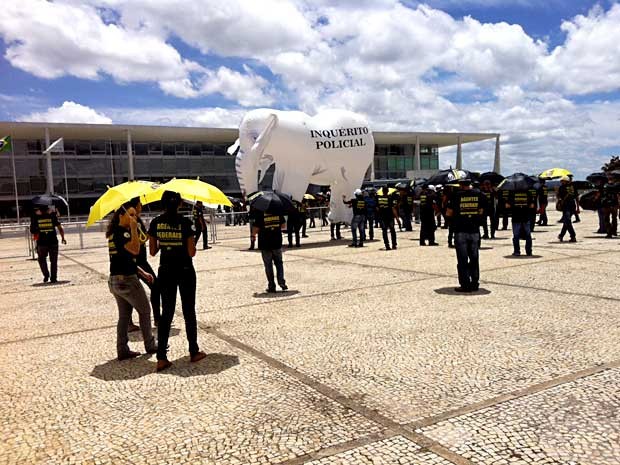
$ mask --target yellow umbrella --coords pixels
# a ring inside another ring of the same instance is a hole
[[[126,202],[136,197],[140,197],[144,204],[148,195],[156,191],[160,185],[156,183],[148,181],[141,181],[130,181],[111,187],[108,186],[108,190],[100,197],[90,209],[88,220],[86,224],[87,227],[102,219],[111,212],[119,208]]]
[[[304,194],[303,198],[307,200],[315,200],[315,197],[313,195],[309,194]]]
[[[197,179],[179,179],[175,178],[170,181],[161,185],[154,191],[147,195],[142,203],[145,204],[160,200],[165,191],[170,191],[177,192],[184,199],[190,201],[200,201],[209,204],[216,204],[228,206],[232,206],[232,204],[226,195],[218,188],[212,185]]]
[[[568,170],[560,168],[552,168],[542,172],[539,176],[540,178],[549,179],[560,178],[564,176],[572,176],[573,174]]]

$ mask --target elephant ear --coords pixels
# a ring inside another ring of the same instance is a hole
[[[251,149],[251,151],[256,157],[261,157],[270,141],[271,135],[276,126],[278,121],[278,117],[274,114],[270,114],[267,119],[267,123],[265,127],[259,135]]]

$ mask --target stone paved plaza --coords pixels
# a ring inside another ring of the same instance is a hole
[[[245,228],[225,228],[215,248],[197,253],[199,342],[209,357],[198,364],[189,364],[182,314],[178,308],[170,342],[171,370],[156,375],[154,355],[121,362],[115,360],[116,305],[106,286],[108,259],[102,232],[88,233],[88,249],[61,248],[59,285],[42,285],[37,263],[26,259],[24,238],[0,238],[0,284],[2,291],[0,330],[0,464],[417,464],[422,465],[505,464],[620,464],[620,242],[595,235],[595,214],[587,211],[577,226],[578,244],[558,242],[558,214],[552,213],[549,226],[535,232],[534,257],[513,258],[510,231],[500,231],[496,240],[482,243],[480,292],[458,296],[455,252],[447,248],[445,230],[439,230],[440,247],[418,247],[418,231],[399,234],[399,250],[386,252],[379,240],[362,249],[347,249],[346,242],[330,242],[328,232],[309,229],[310,238],[284,254],[289,292],[267,295],[260,253],[246,251]],[[131,333],[132,349],[143,350],[139,336]],[[77,236],[68,235],[69,246],[76,244]]]

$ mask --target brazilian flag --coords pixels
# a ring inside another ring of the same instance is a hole
[[[11,150],[11,137],[9,136],[5,136],[4,138],[0,139],[0,152],[9,151]]]

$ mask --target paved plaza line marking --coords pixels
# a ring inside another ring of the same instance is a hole
[[[427,427],[446,420],[492,407],[510,401],[523,397],[529,396],[561,385],[571,383],[577,380],[584,378],[612,369],[620,367],[620,360],[605,363],[564,375],[504,394],[454,410],[445,412],[408,423],[406,426],[412,429]]]
[[[48,334],[26,338],[4,341],[0,341],[0,346],[19,343],[28,342],[55,337],[68,336],[83,333],[93,332],[108,329],[112,329],[118,327],[115,323],[114,325],[109,325],[91,328],[82,329],[70,331],[59,333]]]
[[[386,428],[390,432],[405,437],[422,448],[419,452],[430,451],[457,465],[475,465],[471,461],[453,452],[433,439],[411,430],[384,415],[361,404],[325,384],[318,381],[298,370],[252,347],[247,344],[224,333],[219,330],[199,322],[198,327],[202,330],[217,337],[230,345],[251,355],[265,363],[269,366],[286,374],[342,406],[355,412],[369,420]]]
[[[99,271],[75,259],[63,253],[60,253],[61,256],[76,264],[81,266],[98,275],[103,279],[107,281],[108,277],[107,273],[102,273]]]
[[[380,433],[374,433],[364,437],[331,446],[301,455],[291,459],[286,460],[282,462],[278,462],[278,465],[302,465],[308,462],[339,454],[380,441],[392,438],[398,436],[397,433],[387,430],[386,432]]]

